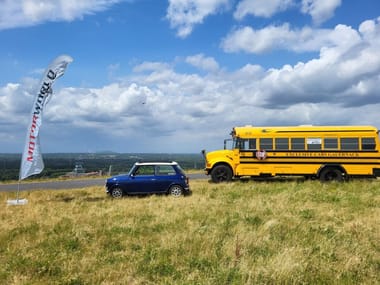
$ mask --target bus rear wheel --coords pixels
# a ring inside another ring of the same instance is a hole
[[[232,180],[232,172],[230,168],[228,166],[224,165],[219,165],[215,167],[214,167],[212,171],[211,172],[211,177],[213,182],[216,183],[223,182],[227,182]]]
[[[343,181],[343,174],[339,169],[331,167],[328,167],[321,172],[320,176],[320,180],[323,182],[328,182],[335,181],[339,182]]]

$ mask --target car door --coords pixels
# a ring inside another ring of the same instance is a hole
[[[157,165],[155,171],[157,184],[156,182],[156,188],[158,192],[166,192],[176,179],[177,174],[175,170],[172,165]]]
[[[157,192],[157,189],[155,171],[154,165],[142,165],[137,167],[136,167],[135,171],[131,174],[131,178],[128,187],[128,192],[131,193],[153,193]]]

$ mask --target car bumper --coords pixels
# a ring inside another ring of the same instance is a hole
[[[188,187],[186,188],[184,188],[184,194],[185,196],[189,196],[192,195],[192,192],[190,188]]]

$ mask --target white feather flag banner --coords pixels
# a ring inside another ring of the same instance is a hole
[[[40,151],[39,132],[42,122],[42,116],[44,107],[51,98],[52,94],[52,86],[55,80],[63,75],[66,69],[67,65],[74,60],[68,55],[61,55],[52,62],[46,70],[39,86],[39,91],[34,102],[31,114],[29,125],[27,132],[25,145],[22,157],[19,176],[19,180],[24,179],[31,175],[38,174],[43,170],[44,166],[42,155]]]

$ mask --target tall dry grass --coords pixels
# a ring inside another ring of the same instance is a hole
[[[37,191],[21,193],[30,202],[24,206],[6,206],[6,200],[14,194],[0,193],[3,204],[0,208],[1,225],[0,240],[0,283],[5,284],[278,284],[380,284],[380,258],[380,182],[376,180],[370,181],[358,181],[341,184],[322,184],[317,181],[241,182],[222,184],[210,184],[206,181],[194,180],[190,184],[194,192],[192,196],[177,199],[167,196],[127,197],[118,201],[107,197],[101,187],[61,191]]]

